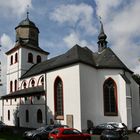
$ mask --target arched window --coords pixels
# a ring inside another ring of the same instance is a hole
[[[25,89],[27,85],[25,81],[23,84],[24,89]]]
[[[117,104],[117,88],[116,84],[113,79],[109,78],[104,82],[103,90],[104,94],[104,115],[107,116],[116,116],[118,115]]]
[[[15,86],[15,92],[17,89],[17,80],[16,79],[14,84]]]
[[[21,89],[23,89],[27,88],[27,85],[25,79],[21,84]]]
[[[10,61],[11,66],[13,63],[13,56],[11,56]]]
[[[44,77],[42,77],[41,80],[41,85],[44,85]]]
[[[28,61],[29,63],[33,63],[33,54],[32,53],[28,53]]]
[[[18,56],[16,52],[15,57],[15,64],[18,60]]]
[[[37,55],[37,63],[40,63],[41,61],[41,56],[39,55]]]
[[[26,114],[25,118],[26,116],[26,122],[29,122],[29,111],[27,109],[25,114]]]
[[[38,86],[43,86],[44,84],[44,76],[40,76],[37,83]]]
[[[55,105],[54,103],[55,109],[55,115],[56,119],[64,119],[64,118],[63,114],[64,116],[63,108],[63,87],[62,80],[58,77],[57,77],[54,84],[54,101]]]
[[[31,80],[31,86],[34,87],[35,85],[35,81],[33,80]]]
[[[8,110],[8,120],[10,120],[10,110]]]
[[[13,90],[13,83],[14,82],[10,81],[10,92],[14,91]]]
[[[37,121],[38,123],[42,123],[42,111],[39,109],[38,108],[37,115]]]

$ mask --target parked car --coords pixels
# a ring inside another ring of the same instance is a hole
[[[99,134],[99,135],[105,130],[109,130],[107,129],[111,130],[109,129],[114,130],[122,131],[126,133],[127,133],[127,128],[125,124],[116,122],[108,122],[106,123],[100,124],[95,127],[93,127],[87,130],[88,133],[93,134]]]
[[[139,134],[140,134],[140,126],[136,126],[134,129],[134,133],[135,132]]]
[[[0,122],[0,132],[2,132],[5,128],[6,125],[1,121]]]
[[[57,128],[53,130],[52,130],[49,135],[49,140],[91,140],[91,135],[90,134],[86,134],[85,132],[85,134],[81,132],[76,129],[72,128]]]
[[[100,140],[128,140],[128,135],[125,133],[120,133],[119,131],[113,130],[105,130],[101,133]]]
[[[23,136],[25,139],[38,140],[44,139],[48,139],[49,132],[53,130],[54,128],[65,127],[69,127],[66,125],[55,124],[53,125],[48,125],[44,127],[41,127],[35,130],[27,131],[24,132]]]

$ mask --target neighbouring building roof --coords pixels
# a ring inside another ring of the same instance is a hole
[[[8,94],[6,95],[1,97],[1,99],[6,99],[18,97],[34,96],[40,95],[45,93],[45,91],[43,87],[44,86],[39,86],[41,87],[37,87],[27,88],[13,92],[14,93]]]
[[[106,48],[101,52],[93,53],[89,48],[85,47],[81,47],[78,45],[76,45],[73,47],[65,53],[61,55],[47,60],[41,63],[35,65],[28,70],[21,78],[21,79],[29,77],[35,75],[47,72],[48,71],[56,69],[62,67],[70,65],[77,63],[83,63],[91,66],[97,69],[122,69],[126,71],[133,72],[129,70],[123,63],[115,54],[110,48]]]

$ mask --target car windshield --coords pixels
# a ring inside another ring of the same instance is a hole
[[[59,130],[57,129],[55,129],[50,133],[55,135],[59,133]]]
[[[120,123],[108,123],[114,127],[119,128],[123,128],[124,126]]]
[[[63,131],[63,134],[67,135],[68,134],[81,134],[81,132],[77,130],[73,129],[72,131],[72,129],[68,129],[67,131],[67,129]]]
[[[35,129],[40,131],[42,130],[45,130],[45,127],[41,127],[37,129]]]

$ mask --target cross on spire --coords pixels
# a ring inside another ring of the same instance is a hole
[[[26,12],[27,16],[27,20],[29,17],[29,5],[27,5],[27,14]]]

